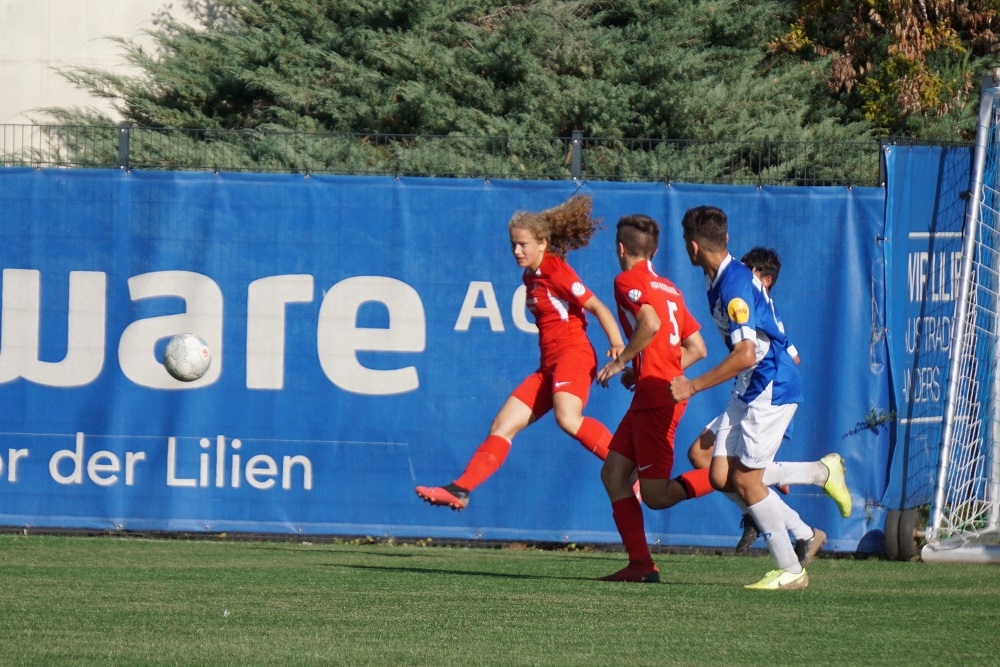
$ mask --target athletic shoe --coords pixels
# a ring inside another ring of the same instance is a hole
[[[825,543],[827,539],[825,532],[817,528],[814,528],[812,537],[805,539],[796,539],[794,549],[801,565],[805,566],[810,565],[821,548]]]
[[[460,511],[467,507],[469,500],[469,492],[453,484],[449,484],[443,487],[433,487],[417,486],[415,489],[417,495],[425,501],[433,505],[446,506],[456,511]]]
[[[809,581],[807,573],[804,569],[799,573],[792,573],[779,569],[768,572],[765,577],[755,584],[745,585],[744,588],[758,590],[788,590],[803,589],[807,587]]]
[[[641,583],[660,583],[660,575],[657,567],[653,565],[652,570],[643,571],[630,565],[610,575],[598,579],[601,581],[611,581]]]
[[[829,471],[829,476],[823,487],[824,492],[836,502],[843,518],[848,518],[852,510],[852,500],[850,491],[846,485],[843,461],[840,455],[836,453],[830,453],[819,459]]]
[[[790,488],[788,484],[776,484],[771,486],[783,495],[788,495],[790,492]]]
[[[641,503],[642,499],[639,480],[636,480],[633,486],[633,492],[637,500]]]
[[[741,520],[741,526],[743,529],[743,534],[734,549],[736,553],[746,553],[752,545],[758,538],[760,534],[759,528],[751,514],[744,514]]]

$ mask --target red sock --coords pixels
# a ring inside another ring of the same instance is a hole
[[[706,495],[714,490],[709,480],[709,468],[697,469],[683,473],[676,478],[684,487],[688,495],[689,499],[700,497]]]
[[[511,447],[511,443],[503,437],[495,435],[490,435],[482,442],[473,455],[461,477],[455,480],[454,484],[469,491],[473,490],[501,467]]]
[[[618,530],[622,538],[623,544],[628,554],[630,567],[646,571],[652,569],[654,565],[645,536],[644,527],[644,519],[639,501],[632,495],[612,502],[612,514]]]
[[[578,440],[584,447],[599,457],[602,461],[606,459],[609,451],[608,447],[612,438],[612,434],[602,423],[595,419],[585,416],[574,438]]]

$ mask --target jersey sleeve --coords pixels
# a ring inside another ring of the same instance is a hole
[[[595,294],[584,284],[575,271],[567,262],[561,261],[557,270],[552,273],[552,285],[558,291],[560,296],[582,308],[585,303]]]
[[[635,316],[643,304],[649,303],[648,296],[643,288],[643,285],[627,272],[622,272],[617,275],[614,282],[615,297],[616,303],[620,308]]]
[[[756,340],[756,332],[758,316],[755,310],[754,286],[750,278],[752,274],[748,270],[742,274],[737,273],[732,279],[727,281],[720,290],[721,304],[728,316],[730,340],[733,345],[743,340]]]

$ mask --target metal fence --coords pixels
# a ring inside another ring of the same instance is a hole
[[[441,136],[140,128],[124,124],[117,126],[68,126],[0,125],[0,166],[114,168],[123,169],[232,171],[372,175],[460,177],[516,179],[565,179],[771,185],[883,185],[879,141],[833,142],[718,141],[589,138],[575,132],[571,137],[493,137]]]

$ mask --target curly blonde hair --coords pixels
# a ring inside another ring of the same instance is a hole
[[[569,251],[587,246],[594,233],[599,229],[600,218],[595,219],[591,218],[592,206],[592,197],[588,195],[575,195],[558,206],[538,212],[518,211],[511,218],[508,224],[508,230],[525,229],[531,232],[537,240],[547,242],[549,252],[560,257],[564,258]]]

